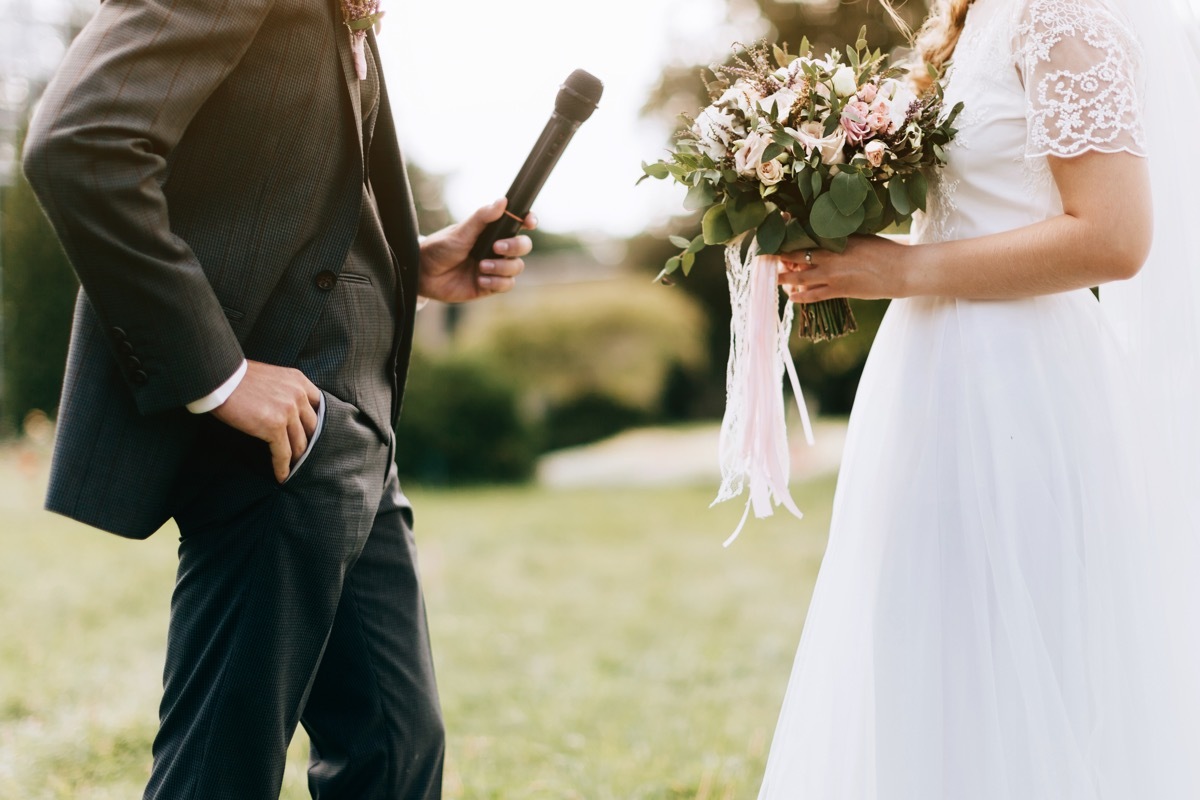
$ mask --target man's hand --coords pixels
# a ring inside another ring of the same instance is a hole
[[[290,474],[291,464],[305,452],[309,438],[316,429],[321,395],[316,386],[297,370],[248,360],[247,373],[230,397],[211,413],[215,418],[239,431],[269,443],[275,477],[282,484]]]
[[[513,288],[516,278],[524,269],[523,257],[532,251],[532,242],[526,235],[497,241],[494,248],[498,258],[476,262],[469,255],[478,238],[489,224],[503,216],[507,201],[503,199],[480,209],[464,222],[450,226],[426,238],[422,244],[418,292],[420,296],[450,303],[461,303],[492,294],[506,292]],[[536,219],[532,214],[525,220],[524,227],[530,230],[536,227]]]

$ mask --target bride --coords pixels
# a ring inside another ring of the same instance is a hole
[[[1200,798],[1197,629],[1200,623],[1200,572],[1189,574],[1200,525],[1192,496],[1200,486],[1197,413],[1200,408],[1200,261],[1193,243],[1200,192],[1200,75],[1169,0],[947,0],[926,25],[917,46],[926,64],[948,68],[947,103],[965,102],[959,133],[908,248],[882,238],[856,238],[842,255],[819,251],[791,254],[779,279],[795,303],[835,297],[894,298],[863,375],[845,449],[830,538],[759,795],[764,800],[1152,800]]]

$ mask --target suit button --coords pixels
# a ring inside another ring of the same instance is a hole
[[[138,370],[142,367],[142,362],[135,356],[130,356],[126,359],[126,363],[130,370]]]
[[[133,372],[130,377],[133,383],[138,386],[145,386],[149,381],[149,375],[143,370],[140,369]]]
[[[127,337],[126,332],[122,328],[118,327],[113,327],[110,331],[112,335],[117,341],[122,342],[126,341]]]
[[[320,290],[326,292],[331,291],[336,284],[338,279],[337,275],[329,271],[322,271],[315,276],[315,286]]]
[[[127,341],[121,341],[118,347],[119,352],[124,355],[131,356],[135,351],[133,345]]]

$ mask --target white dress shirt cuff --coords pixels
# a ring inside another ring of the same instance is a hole
[[[415,310],[419,312],[430,302],[430,298],[418,295]]]
[[[224,403],[235,391],[247,373],[248,364],[245,359],[231,377],[211,393],[186,405],[187,410],[194,414],[202,414],[210,412]]]

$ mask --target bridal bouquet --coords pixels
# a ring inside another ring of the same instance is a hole
[[[851,234],[873,234],[910,219],[915,209],[925,209],[927,189],[926,169],[942,166],[961,104],[946,112],[939,82],[921,95],[911,89],[903,69],[888,66],[885,55],[868,47],[864,28],[855,47],[816,58],[807,40],[802,41],[799,55],[762,43],[738,54],[732,66],[715,67],[716,82],[709,84],[712,101],[680,136],[668,159],[644,165],[644,178],[673,179],[688,187],[685,208],[704,212],[701,235],[692,241],[672,239],[682,252],[668,261],[659,278],[691,270],[697,252],[707,245],[738,246],[752,238],[756,254],[769,255],[817,247],[841,252]],[[848,302],[840,299],[803,306],[799,336],[821,341],[851,332],[856,328]]]
[[[705,245],[725,245],[732,311],[727,407],[721,435],[722,486],[715,503],[733,498],[750,484],[746,513],[730,541],[737,537],[752,507],[759,518],[771,515],[774,503],[801,517],[788,491],[789,456],[780,380],[788,372],[809,444],[813,436],[788,345],[796,309],[789,302],[779,314],[778,254],[816,248],[841,251],[852,234],[873,234],[910,219],[915,210],[926,208],[927,171],[943,166],[961,104],[947,110],[937,75],[926,92],[916,93],[901,68],[890,67],[881,51],[868,48],[864,27],[854,47],[818,58],[805,39],[796,54],[761,43],[738,53],[732,65],[713,68],[716,80],[709,85],[711,101],[679,136],[667,159],[643,165],[644,179],[672,179],[688,187],[685,208],[703,213],[701,234],[693,240],[671,237],[682,252],[669,260],[658,277],[665,282],[678,270],[687,276]],[[800,336],[818,341],[851,333],[856,327],[848,301],[839,299],[800,306]]]

